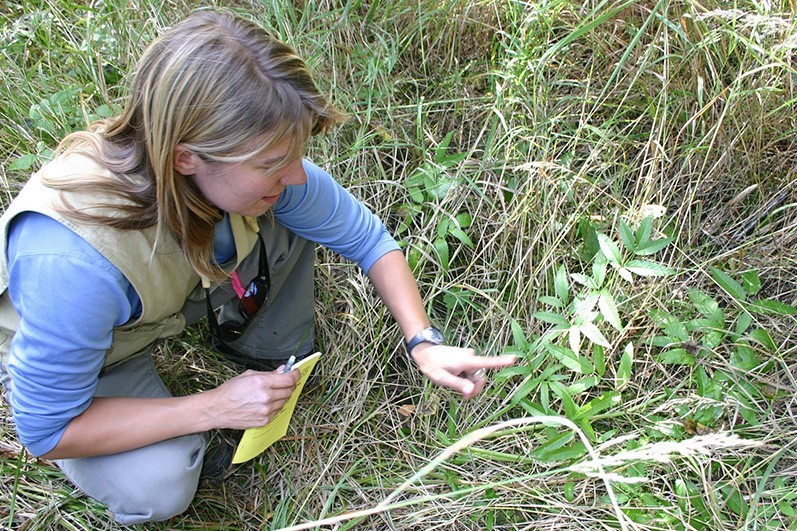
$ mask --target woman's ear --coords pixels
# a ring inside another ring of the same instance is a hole
[[[174,149],[173,164],[173,169],[182,175],[186,176],[195,174],[197,168],[201,161],[200,157],[194,152],[187,148],[182,144],[177,144]]]

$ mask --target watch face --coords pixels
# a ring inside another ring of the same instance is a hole
[[[440,331],[436,330],[438,329],[431,328],[422,331],[423,338],[427,341],[436,344],[441,344],[445,341]]]

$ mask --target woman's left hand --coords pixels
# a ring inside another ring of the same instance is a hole
[[[510,355],[504,355],[492,357],[479,356],[473,349],[442,345],[435,345],[428,343],[422,343],[413,349],[411,356],[422,373],[438,385],[451,389],[461,394],[465,400],[475,397],[480,393],[486,382],[484,369],[496,369],[506,367],[515,363],[517,357]]]

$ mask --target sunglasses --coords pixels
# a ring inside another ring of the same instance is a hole
[[[207,286],[205,290],[209,329],[212,337],[222,344],[239,339],[244,333],[254,318],[267,304],[269,298],[271,282],[265,243],[258,232],[258,238],[260,249],[258,274],[244,290],[235,271],[231,278],[233,286],[239,297],[238,308],[237,308],[240,319],[233,319],[219,323],[210,300],[210,291]]]

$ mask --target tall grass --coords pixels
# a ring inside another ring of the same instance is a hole
[[[307,57],[324,91],[352,116],[343,127],[312,145],[311,156],[377,212],[400,240],[426,297],[429,312],[455,342],[477,346],[486,356],[506,351],[521,354],[520,368],[497,375],[480,399],[465,403],[426,382],[403,358],[400,334],[358,270],[321,248],[317,254],[317,306],[319,344],[326,356],[298,409],[289,436],[220,485],[204,485],[187,513],[155,528],[274,529],[333,521],[343,529],[684,529],[789,528],[795,525],[795,320],[790,306],[797,302],[794,81],[797,37],[790,4],[748,1],[726,4],[685,1],[499,2],[495,1],[296,2],[235,2]],[[0,154],[6,202],[50,153],[58,138],[94,117],[113,113],[123,93],[122,80],[146,41],[198,4],[183,1],[82,3],[52,0],[2,4]],[[18,443],[6,414],[0,426],[0,526],[10,528],[116,529],[103,507],[78,493],[52,464],[30,457]],[[217,385],[235,371],[208,352],[199,327],[164,345],[157,360],[166,381],[176,394]],[[581,283],[607,251],[600,234],[620,243],[623,225],[635,230],[650,211],[656,214],[649,237],[672,240],[648,259],[674,274],[623,279],[618,273],[633,253],[626,249],[597,291]],[[578,307],[593,292],[615,301],[619,330],[609,306]],[[591,322],[604,338],[557,331],[560,322],[589,334]]]

